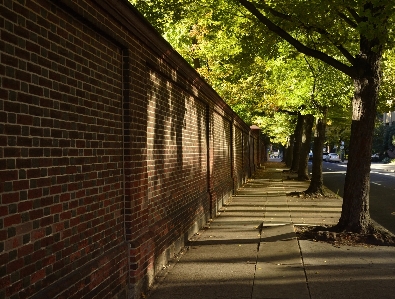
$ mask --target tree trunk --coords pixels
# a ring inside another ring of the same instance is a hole
[[[374,123],[376,115],[378,94],[380,82],[380,64],[381,56],[380,51],[374,52],[371,50],[372,46],[368,41],[361,38],[361,54],[357,57],[362,76],[354,79],[354,89],[353,110],[348,162],[345,182],[342,213],[337,228],[358,233],[368,233],[371,226],[371,220],[369,210],[370,168],[370,161],[374,128]]]
[[[322,163],[323,159],[323,149],[325,140],[326,118],[328,108],[324,106],[323,113],[323,117],[318,119],[316,125],[316,133],[314,137],[313,154],[312,176],[309,187],[304,193],[311,194],[324,194],[323,187]]]
[[[303,119],[303,123],[301,143],[298,171],[298,180],[300,181],[309,180],[308,167],[308,161],[309,157],[308,156],[310,149],[311,138],[313,125],[314,123],[314,117],[312,114],[302,115]]]
[[[303,124],[303,116],[299,113],[298,112],[297,122],[294,133],[294,139],[293,154],[292,165],[290,170],[293,172],[298,172],[300,154],[301,142],[302,138]]]
[[[287,146],[286,149],[286,153],[285,158],[286,166],[291,168],[292,164],[293,156],[294,138],[294,135],[291,135]]]
[[[280,149],[280,153],[282,153],[281,156],[281,162],[285,162],[285,148],[286,150],[285,145],[284,147],[281,143],[279,147]]]

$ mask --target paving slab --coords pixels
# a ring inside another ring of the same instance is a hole
[[[348,299],[353,298],[357,299],[372,298],[395,298],[395,247],[377,246],[344,246],[336,247],[327,243],[299,240],[300,244],[312,299],[327,299],[332,298],[341,299],[343,298]]]
[[[190,242],[188,249],[172,269],[168,271],[164,280],[154,291],[149,297],[154,299],[179,298],[249,298],[252,287],[255,268],[255,263],[259,238],[257,230],[252,225],[252,223],[248,222],[249,226],[245,231],[238,226],[234,226],[235,230],[229,227],[225,230],[214,226],[200,233]]]
[[[254,284],[253,299],[274,298],[282,298],[309,299],[309,294],[298,242],[293,227],[293,225],[281,225],[265,227],[263,229],[262,237],[258,255],[257,268]]]

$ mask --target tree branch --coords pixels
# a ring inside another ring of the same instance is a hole
[[[337,11],[337,13],[341,19],[343,19],[347,24],[353,28],[357,28],[358,24],[354,22],[343,13],[339,11]]]
[[[292,21],[292,17],[291,16],[277,11],[272,8],[268,5],[263,3],[264,4],[255,4],[255,7],[262,9],[269,12],[273,15],[280,18],[285,20]]]
[[[338,45],[334,44],[336,47],[350,63],[353,65],[356,63],[356,60],[354,56],[345,49],[342,45]]]
[[[295,116],[299,114],[301,112],[297,111],[292,111],[284,109],[280,109],[276,112],[284,113],[290,115],[295,115]]]
[[[323,29],[311,26],[308,26],[304,23],[301,21],[297,21],[301,24],[300,25],[307,29],[312,30],[320,34],[325,36],[344,56],[353,66],[355,63],[355,59],[343,46],[333,42],[330,38],[330,36],[329,32]],[[294,22],[293,18],[290,15],[284,14],[275,10],[269,6],[265,4],[254,4],[255,8],[259,8],[269,12],[270,13],[275,16],[288,21]],[[358,26],[344,14],[339,11],[338,12],[339,16],[343,18],[352,28],[356,28]]]
[[[255,6],[255,5],[247,0],[238,0],[241,5],[242,5],[256,17],[263,24],[271,31],[275,33],[296,48],[300,52],[304,54],[318,59],[328,64],[349,76],[353,77],[357,75],[353,67],[348,66],[343,63],[324,53],[320,51],[312,49],[304,45],[299,41],[293,37],[287,32],[280,27],[275,24],[260,12]],[[337,46],[341,51],[343,55],[347,54],[346,58],[350,61],[350,54],[341,46]]]
[[[348,6],[346,6],[347,11],[351,14],[357,23],[359,23],[363,20],[362,19],[355,10]]]
[[[326,37],[328,40],[330,42],[338,49],[349,62],[353,65],[356,63],[355,57],[350,53],[340,44],[338,44],[334,42],[330,39],[330,33],[324,29],[318,28],[316,27],[306,26],[307,29],[312,30]]]

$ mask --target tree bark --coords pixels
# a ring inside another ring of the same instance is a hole
[[[310,150],[310,146],[311,140],[312,130],[314,122],[314,115],[310,114],[307,114],[302,116],[303,120],[302,132],[301,137],[301,143],[299,159],[298,174],[298,180],[300,181],[309,180],[310,178],[308,172],[308,158],[309,160],[308,154]]]
[[[292,165],[290,171],[294,172],[298,172],[300,154],[301,142],[302,138],[303,124],[303,116],[299,113],[298,112],[297,122],[294,133],[293,157],[292,161]]]
[[[380,81],[380,73],[381,51],[372,51],[373,45],[367,40],[361,37],[361,53],[358,58],[358,65],[360,69],[361,76],[353,79],[354,83],[354,88],[353,111],[347,171],[345,181],[342,213],[338,225],[339,229],[355,232],[364,233],[368,233],[371,226],[371,220],[369,210],[370,170],[370,161],[374,128],[374,124],[377,108],[377,104]]]
[[[326,120],[327,111],[327,107],[324,107],[322,113],[323,111],[323,116],[317,120],[316,125],[316,133],[314,137],[313,154],[312,176],[309,187],[305,192],[307,194],[320,194],[324,195],[323,186],[322,164],[323,158],[323,149],[325,140]]]
[[[286,149],[286,153],[285,158],[286,166],[290,168],[291,168],[292,164],[293,156],[294,136],[295,135],[291,135],[287,146]]]
[[[279,149],[280,147],[280,153],[282,153],[281,156],[281,162],[285,162],[285,149],[286,149],[284,145],[280,144]]]

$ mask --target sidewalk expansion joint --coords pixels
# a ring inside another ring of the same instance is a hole
[[[262,233],[264,225],[264,222],[262,222],[258,225],[257,229],[259,230],[259,239],[257,245],[257,250],[255,263],[254,270],[254,274],[252,283],[251,292],[250,298],[252,299],[253,298],[254,288],[256,276],[257,270],[257,266],[259,255],[260,246],[262,239]]]
[[[307,290],[308,290],[309,297],[310,299],[312,298],[311,295],[309,284],[308,278],[305,265],[303,256],[302,251],[300,244],[300,242],[298,238],[297,237],[297,241],[299,249],[301,260],[302,265],[305,277]]]

